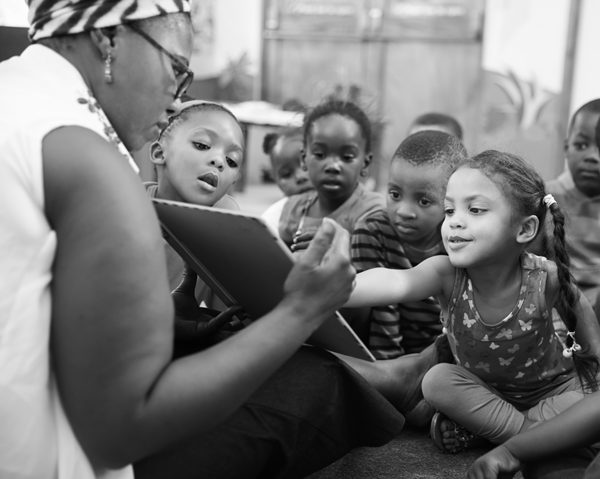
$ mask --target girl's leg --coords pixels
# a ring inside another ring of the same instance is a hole
[[[529,419],[534,422],[539,422],[548,420],[564,411],[583,398],[584,394],[581,389],[578,379],[574,377],[569,380],[548,391],[539,401],[536,405],[523,413]]]
[[[451,364],[438,364],[428,371],[423,381],[423,393],[427,402],[457,423],[466,428],[476,435],[484,438],[496,444],[500,444],[518,433],[525,423],[525,416],[503,398],[500,393],[463,367]]]

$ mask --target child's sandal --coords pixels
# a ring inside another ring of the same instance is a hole
[[[431,422],[430,433],[432,439],[434,443],[442,452],[454,454],[458,453],[481,446],[488,442],[484,439],[475,435],[470,431],[464,427],[459,425],[440,412],[436,412],[433,417]],[[455,446],[451,449],[447,449],[443,441],[443,433],[441,429],[442,422],[448,420],[454,425],[455,439]]]

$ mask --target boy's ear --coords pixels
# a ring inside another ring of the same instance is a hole
[[[536,215],[531,215],[521,220],[519,230],[516,237],[517,242],[522,244],[527,243],[531,241],[535,238],[539,228],[540,227],[539,220]]]
[[[152,162],[156,165],[164,165],[165,163],[164,150],[163,152],[162,146],[157,140],[151,144],[150,149],[150,158]]]

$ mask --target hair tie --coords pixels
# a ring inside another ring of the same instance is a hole
[[[555,199],[552,194],[546,194],[548,195],[544,196],[543,201],[547,208],[550,209],[551,206],[557,203]]]
[[[571,337],[573,343],[572,346],[563,350],[563,356],[566,358],[571,358],[574,352],[578,352],[582,349],[580,345],[576,342],[575,337],[575,333],[573,332],[568,331],[567,336]]]

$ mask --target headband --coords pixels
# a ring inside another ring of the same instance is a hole
[[[79,33],[90,30],[114,26],[125,23],[173,13],[186,13],[191,11],[190,0],[27,0],[29,7],[28,19],[31,26],[29,30],[29,37],[32,42],[45,38]]]

